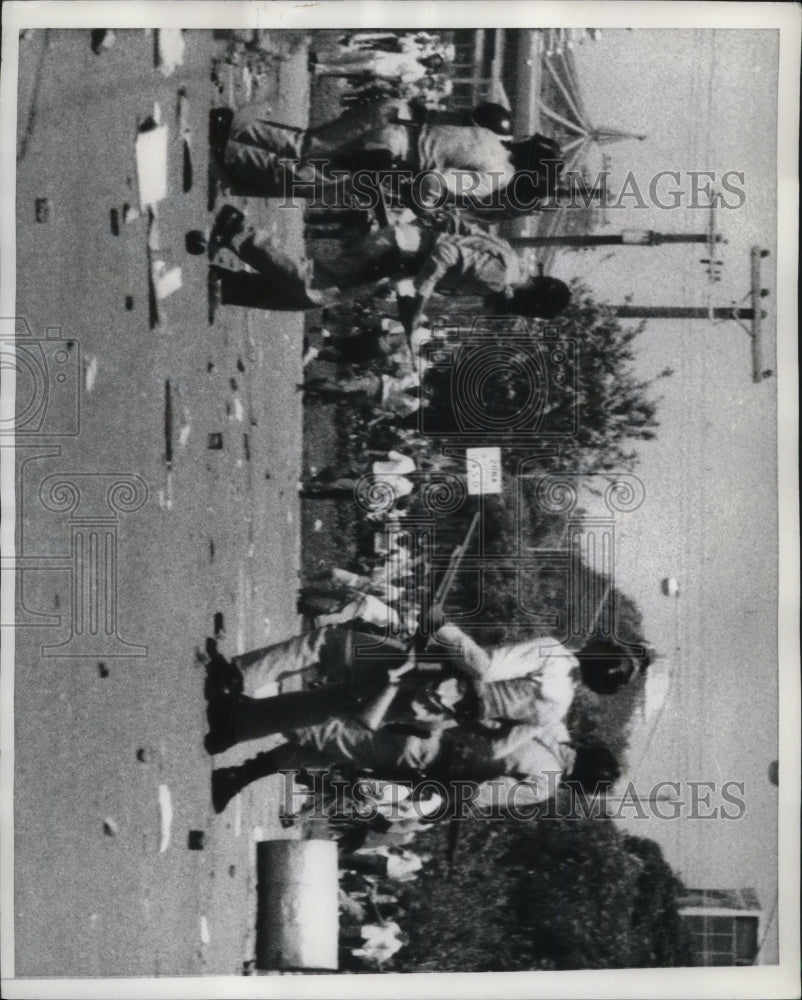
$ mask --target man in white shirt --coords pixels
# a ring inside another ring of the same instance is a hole
[[[470,112],[427,112],[421,120],[415,108],[401,99],[382,99],[351,108],[332,121],[305,130],[273,120],[271,108],[254,105],[240,110],[235,116],[220,159],[232,183],[269,193],[283,194],[288,190],[284,162],[314,173],[318,178],[329,177],[334,170],[351,172],[406,170],[412,180],[413,198],[420,208],[441,204],[444,194],[451,204],[478,206],[500,202],[514,192],[518,176],[533,179],[534,190],[546,193],[554,188],[562,161],[557,147],[544,136],[535,135],[519,141],[474,122]],[[528,212],[538,208],[539,200],[527,198]]]
[[[552,637],[542,637],[485,651],[468,635],[454,625],[442,624],[434,633],[435,640],[459,678],[461,686],[455,698],[453,689],[454,681],[432,681],[422,689],[421,698],[432,707],[442,703],[444,716],[458,718],[467,714],[486,725],[495,726],[505,722],[521,722],[546,727],[563,726],[580,683],[599,695],[612,695],[648,668],[652,653],[645,647],[630,649],[611,639],[592,638],[574,653]]]
[[[434,633],[452,676],[414,685],[409,701],[410,721],[425,734],[450,729],[465,721],[480,723],[480,730],[492,734],[514,723],[555,731],[562,728],[580,682],[599,695],[612,695],[649,666],[650,652],[643,647],[638,658],[613,640],[592,638],[574,655],[553,638],[538,639],[486,651],[460,629],[444,623]],[[353,717],[363,707],[382,695],[389,672],[407,666],[404,644],[388,637],[364,636],[339,626],[316,630],[271,647],[236,656],[231,664],[212,662],[210,669],[227,678],[220,702],[210,699],[210,730],[206,746],[213,754],[237,742]],[[267,682],[274,681],[279,670],[297,673],[323,664],[331,686],[263,699],[243,696],[240,692],[256,693]]]

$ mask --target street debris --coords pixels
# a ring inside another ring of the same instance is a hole
[[[152,265],[153,281],[157,300],[162,301],[182,287],[182,275],[180,266],[176,266],[172,268],[168,269],[167,264],[162,260],[155,260]]]
[[[204,231],[200,230],[189,230],[185,236],[185,247],[188,253],[192,255],[199,256],[206,253],[208,237]]]
[[[172,510],[173,501],[173,478],[172,471],[168,470],[166,477],[165,486],[159,490],[158,501],[160,509]]]
[[[140,206],[143,211],[147,208],[156,204],[167,196],[167,152],[168,128],[166,124],[159,124],[156,115],[160,113],[158,105],[154,105],[154,114],[141,126],[136,140],[135,149]]]
[[[110,837],[116,836],[119,831],[118,825],[112,817],[106,817],[103,822],[103,828],[104,834]]]
[[[196,830],[194,829],[189,831],[188,836],[188,850],[199,851],[204,850],[205,844],[205,832],[202,830]]]
[[[165,784],[160,784],[158,791],[161,827],[161,836],[159,852],[164,854],[167,850],[170,842],[173,816],[172,802],[169,787]]]
[[[110,674],[110,673],[105,663],[101,661],[98,664],[98,671],[100,678],[107,678]]]
[[[46,197],[35,199],[35,219],[37,223],[48,223],[50,216],[50,200]]]
[[[201,916],[199,921],[200,927],[200,933],[201,941],[204,945],[208,945],[210,942],[210,936],[207,918],[205,916]]]
[[[168,77],[172,75],[176,68],[183,65],[185,45],[182,29],[156,29],[155,50],[155,59],[157,68],[164,77]]]
[[[85,389],[87,393],[92,392],[96,378],[98,367],[98,361],[97,357],[93,355],[88,355],[84,361],[84,371]]]
[[[223,435],[219,432],[213,432],[208,434],[207,445],[208,450],[223,450]]]
[[[179,432],[178,443],[180,448],[185,448],[188,442],[191,432],[191,418],[188,408],[184,407],[183,414],[183,422]]]
[[[193,182],[193,170],[191,154],[191,129],[189,125],[189,105],[186,87],[181,87],[178,92],[177,115],[179,132],[182,142],[182,191],[187,194],[191,189]]]
[[[169,378],[165,383],[164,414],[164,426],[165,446],[164,459],[169,469],[171,467],[173,454],[172,447],[172,388]]]

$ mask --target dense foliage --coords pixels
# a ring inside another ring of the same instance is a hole
[[[691,964],[688,942],[678,915],[676,900],[682,888],[653,840],[624,835],[611,820],[558,818],[559,805],[553,816],[528,823],[505,821],[463,822],[454,869],[449,871],[444,848],[446,829],[441,825],[427,835],[436,853],[423,875],[421,883],[408,893],[410,944],[398,957],[403,971],[499,971],[658,967]]]

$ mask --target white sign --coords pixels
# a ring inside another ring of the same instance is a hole
[[[468,495],[500,494],[502,489],[501,449],[498,447],[466,448],[467,483]]]

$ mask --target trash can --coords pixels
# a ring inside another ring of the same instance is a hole
[[[338,859],[336,842],[325,840],[267,840],[257,843],[257,900],[256,966],[261,970],[336,970],[338,966],[339,914],[338,897]]]

